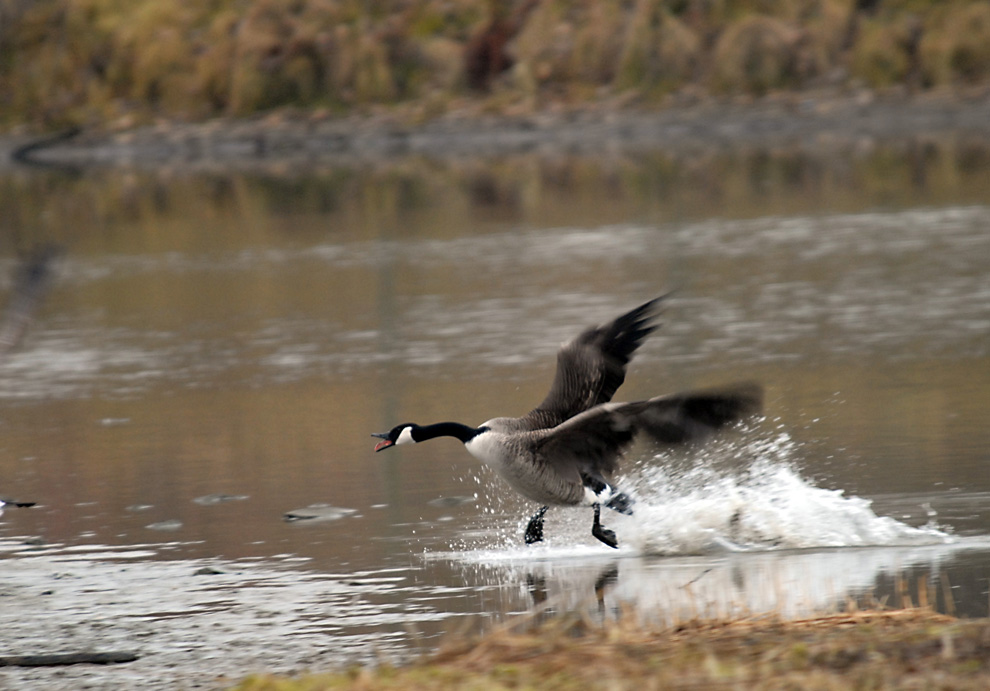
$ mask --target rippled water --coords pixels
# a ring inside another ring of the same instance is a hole
[[[729,192],[671,214],[633,164],[576,162],[547,169],[524,158],[502,163],[480,195],[478,179],[422,161],[302,180],[98,174],[67,182],[32,176],[0,180],[0,196],[10,202],[0,276],[13,275],[14,248],[51,240],[63,247],[51,289],[20,347],[0,362],[0,495],[39,503],[0,514],[1,622],[10,654],[89,648],[138,650],[141,660],[109,669],[0,670],[8,688],[223,685],[259,668],[285,672],[416,654],[448,635],[542,605],[554,611],[581,608],[611,616],[625,605],[668,624],[691,617],[773,612],[795,617],[860,603],[922,601],[968,616],[986,615],[990,532],[987,407],[990,402],[989,206],[977,195],[988,169],[970,166],[911,193],[864,184],[810,186],[807,179],[751,188],[742,207]],[[638,499],[635,516],[603,515],[621,543],[615,552],[591,538],[588,509],[550,511],[545,544],[525,547],[521,533],[534,507],[516,497],[450,439],[374,455],[371,435],[402,421],[480,420],[525,412],[545,395],[558,345],[582,329],[673,288],[661,329],[636,355],[620,399],[742,380],[759,380],[766,389],[766,417],[696,450],[633,447],[622,481]],[[733,167],[713,164],[708,173],[732,189]],[[698,191],[668,176],[689,200]]]

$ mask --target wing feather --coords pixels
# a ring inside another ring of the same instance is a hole
[[[575,468],[580,472],[594,473],[607,478],[617,471],[620,456],[639,433],[644,433],[660,443],[679,444],[697,441],[736,421],[759,412],[762,404],[762,388],[755,384],[745,383],[719,389],[682,393],[629,403],[608,403],[599,405],[568,420],[543,435],[537,446],[538,456],[562,474],[571,474]]]
[[[627,366],[635,352],[659,325],[655,321],[665,295],[649,301],[603,325],[587,329],[559,349],[555,377],[548,394],[542,403],[518,421],[522,430],[534,430],[554,427],[582,412],[609,401],[624,381]]]

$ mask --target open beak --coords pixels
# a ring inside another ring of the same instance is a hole
[[[389,439],[389,435],[386,433],[373,433],[371,436],[382,439],[383,440],[376,444],[374,451],[377,452],[390,447],[395,444]]]

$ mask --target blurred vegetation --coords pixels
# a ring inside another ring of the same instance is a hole
[[[472,104],[487,112],[526,113],[556,104],[665,104],[672,99],[727,95],[757,96],[784,89],[981,87],[990,84],[990,0],[381,0],[83,0],[0,0],[0,126],[28,125],[38,130],[71,124],[125,126],[158,118],[196,120],[219,116],[244,116],[282,107],[304,108],[324,116],[402,105],[411,118],[428,118]]]

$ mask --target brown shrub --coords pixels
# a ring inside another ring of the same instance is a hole
[[[906,77],[911,66],[906,40],[906,25],[877,20],[867,20],[860,24],[856,41],[852,51],[851,64],[851,74],[862,79],[868,84],[877,87],[887,86],[900,82]]]
[[[209,114],[225,112],[230,106],[232,90],[232,81],[237,53],[237,36],[240,20],[239,16],[233,9],[219,12],[214,18],[206,31],[204,44],[196,62],[195,82],[199,93],[204,101],[203,106]]]
[[[621,89],[634,87],[656,90],[667,91],[682,84],[695,75],[701,50],[701,41],[691,29],[676,17],[668,12],[663,3],[656,0],[640,0],[630,21],[619,63],[616,83]]]
[[[934,17],[926,24],[920,47],[922,67],[926,83],[933,85],[946,84],[974,84],[990,79],[990,2],[974,2],[953,12]]]
[[[518,71],[524,73],[539,86],[552,82],[560,82],[570,79],[575,70],[575,27],[583,23],[584,17],[580,9],[567,7],[567,3],[557,0],[544,0],[532,11],[513,42],[511,49]]]
[[[719,38],[715,48],[712,80],[715,88],[722,91],[747,92],[763,94],[770,90],[800,85],[803,80],[815,74],[819,68],[807,33],[773,17],[754,15],[732,23]]]
[[[323,102],[342,104],[389,100],[395,97],[396,92],[386,43],[367,17],[353,14],[329,1],[301,3],[290,0],[258,0],[245,15],[236,32],[236,48],[233,57],[229,110],[236,113],[246,113],[285,104]]]
[[[821,62],[831,68],[839,66],[842,60],[842,54],[846,48],[846,41],[849,34],[850,14],[852,4],[851,0],[816,0],[808,4],[799,19],[810,35],[813,43],[819,51]]]
[[[608,84],[614,79],[625,44],[625,28],[628,22],[625,4],[619,0],[603,0],[589,5],[586,16],[577,24],[574,37],[574,47],[571,71],[576,78],[592,84]]]

